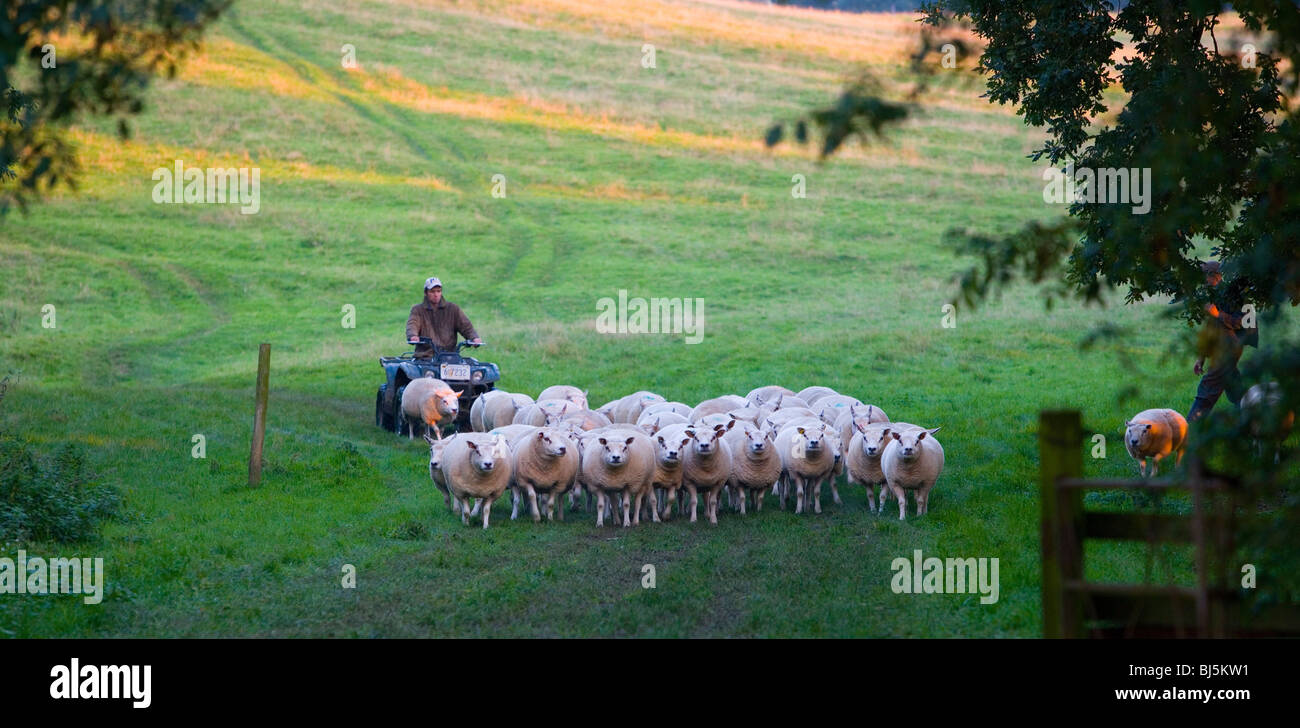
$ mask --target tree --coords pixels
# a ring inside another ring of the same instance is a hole
[[[1285,576],[1269,598],[1300,599],[1293,535],[1300,529],[1299,452],[1283,450],[1279,463],[1254,451],[1254,433],[1278,431],[1286,413],[1300,410],[1300,340],[1283,338],[1280,313],[1300,303],[1300,112],[1295,96],[1300,78],[1300,6],[1293,0],[1249,0],[1227,7],[1216,0],[1135,0],[1120,7],[1105,0],[942,0],[922,8],[926,31],[919,61],[942,44],[931,39],[938,33],[968,31],[984,43],[974,69],[985,78],[989,102],[1012,105],[1028,124],[1044,129],[1047,139],[1031,158],[1083,170],[1150,170],[1149,210],[1101,200],[1099,179],[1058,225],[1032,224],[1005,238],[953,230],[953,244],[977,262],[957,277],[957,301],[974,307],[1019,279],[1039,285],[1047,301],[1070,299],[1104,305],[1109,291],[1120,291],[1128,303],[1163,294],[1174,297],[1170,312],[1187,323],[1173,338],[1204,352],[1214,341],[1192,335],[1193,325],[1204,322],[1212,295],[1200,266],[1203,247],[1222,262],[1221,292],[1238,307],[1254,306],[1264,343],[1241,367],[1246,382],[1279,381],[1281,401],[1249,415],[1221,405],[1193,428],[1192,447],[1205,461],[1238,475],[1250,499],[1266,503],[1271,517],[1249,537],[1258,559],[1277,558],[1270,573]],[[874,106],[860,103],[832,106],[846,117],[820,127],[825,135],[837,128],[872,128]],[[1218,32],[1234,11],[1244,27],[1233,39]],[[1084,339],[1124,335],[1124,329],[1108,322]],[[1117,86],[1124,93],[1118,102],[1103,92]]]
[[[75,150],[66,142],[60,127],[84,114],[117,117],[120,135],[125,139],[130,131],[125,118],[143,109],[143,95],[151,77],[161,72],[173,77],[179,60],[188,49],[196,48],[201,35],[229,4],[231,0],[8,0],[0,17],[0,87],[3,91],[5,116],[0,121],[0,216],[14,203],[25,209],[30,200],[59,184],[74,186],[77,169]]]

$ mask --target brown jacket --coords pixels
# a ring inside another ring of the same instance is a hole
[[[455,350],[458,333],[466,339],[471,340],[478,337],[471,323],[459,306],[444,299],[436,306],[426,301],[412,307],[406,326],[406,336],[408,340],[414,337],[430,338],[440,349]],[[432,348],[426,345],[416,345],[415,356],[422,358],[432,356]]]

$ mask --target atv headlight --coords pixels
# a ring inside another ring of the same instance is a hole
[[[471,382],[478,383],[482,381],[484,377],[484,374],[482,370],[477,370],[472,372],[471,377]]]

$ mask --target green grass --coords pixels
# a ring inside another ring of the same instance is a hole
[[[1000,233],[1062,213],[1042,205],[1040,170],[1023,158],[1037,139],[1012,116],[974,100],[977,87],[941,86],[935,106],[880,145],[820,165],[803,156],[744,148],[709,150],[515,118],[471,118],[419,109],[365,89],[381,64],[428,89],[565,104],[555,116],[753,142],[768,123],[832,99],[844,64],[796,51],[663,34],[657,70],[640,68],[641,36],[579,23],[527,26],[481,9],[375,1],[345,3],[243,1],[216,31],[244,57],[279,61],[257,72],[308,90],[298,99],[232,83],[220,73],[158,84],[134,134],[138,157],[112,172],[98,155],[113,147],[108,125],[89,124],[85,192],[53,199],[0,227],[0,370],[22,372],[0,407],[0,427],[48,452],[64,441],[86,442],[90,467],[123,490],[125,513],[88,544],[4,544],[4,553],[102,555],[108,572],[105,602],[92,608],[71,597],[0,596],[0,634],[19,636],[610,636],[1036,636],[1040,631],[1035,422],[1042,407],[1080,408],[1088,427],[1110,435],[1107,459],[1085,461],[1087,475],[1122,476],[1134,471],[1117,435],[1126,416],[1150,406],[1188,407],[1195,388],[1190,362],[1163,357],[1172,326],[1158,317],[1163,304],[1045,311],[1033,291],[1016,287],[998,303],[939,326],[960,261],[940,243],[953,226]],[[489,531],[464,527],[443,506],[427,477],[427,450],[372,426],[379,356],[401,351],[404,320],[425,276],[438,275],[490,345],[481,354],[501,366],[503,388],[535,394],[550,383],[579,384],[596,404],[644,388],[687,403],[768,384],[829,386],[883,407],[892,418],[937,426],[949,461],[924,518],[870,515],[861,489],[841,488],[846,503],[814,517],[776,510],[706,522],[597,529],[591,515],[571,512],[564,523],[511,522],[500,505]],[[164,149],[234,155],[271,169],[278,160],[402,178],[435,175],[453,190],[343,176],[262,174],[262,212],[245,217],[226,207],[151,204],[151,171],[175,158]],[[894,595],[889,563],[917,548],[927,556],[1000,558],[1000,601],[986,607],[973,595]],[[704,298],[705,341],[691,347],[678,336],[597,335],[597,298],[636,295]],[[258,490],[245,487],[257,344],[273,343],[265,480]],[[1111,351],[1080,352],[1075,343],[1104,317],[1134,326],[1130,370]],[[1088,554],[1090,579],[1140,577],[1143,556],[1115,548]],[[355,43],[364,76],[339,67],[341,44]],[[772,26],[820,27],[818,16],[772,16]],[[1188,579],[1187,553],[1167,555],[1173,578]],[[490,196],[492,174],[507,175],[507,198]],[[357,566],[357,589],[341,589],[343,564]],[[56,305],[58,328],[41,328],[41,306]],[[808,199],[791,198],[793,174],[806,175]],[[344,303],[357,306],[357,328],[340,327]],[[191,458],[192,434],[206,436],[206,459]],[[641,588],[642,565],[656,566],[657,588]],[[1118,401],[1127,385],[1142,385],[1141,400]],[[903,78],[896,65],[880,64],[881,75]]]

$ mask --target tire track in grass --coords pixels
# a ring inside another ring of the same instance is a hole
[[[407,111],[387,103],[365,104],[348,94],[322,88],[372,125],[385,130],[404,142],[416,156],[428,162],[434,162],[435,156],[417,137],[410,127],[417,126],[407,118]],[[281,40],[275,48],[264,38],[251,32],[232,17],[229,27],[251,46],[285,63],[305,82],[321,88],[311,70],[338,81],[344,80],[358,94],[362,93],[345,73],[340,77],[338,71],[332,76]],[[524,220],[525,234],[510,234],[504,230],[500,237],[512,242],[503,265],[493,279],[505,283],[512,281],[521,262],[531,257],[534,239],[541,239],[536,225]],[[434,138],[460,163],[439,169],[457,188],[471,190],[481,186],[481,171],[469,164],[464,153],[451,141],[442,136]],[[482,216],[499,223],[499,206],[492,204],[493,198],[487,197],[476,198],[471,192],[462,199]],[[498,292],[501,286],[486,287],[480,297],[490,304],[501,308],[506,302],[506,295]]]

